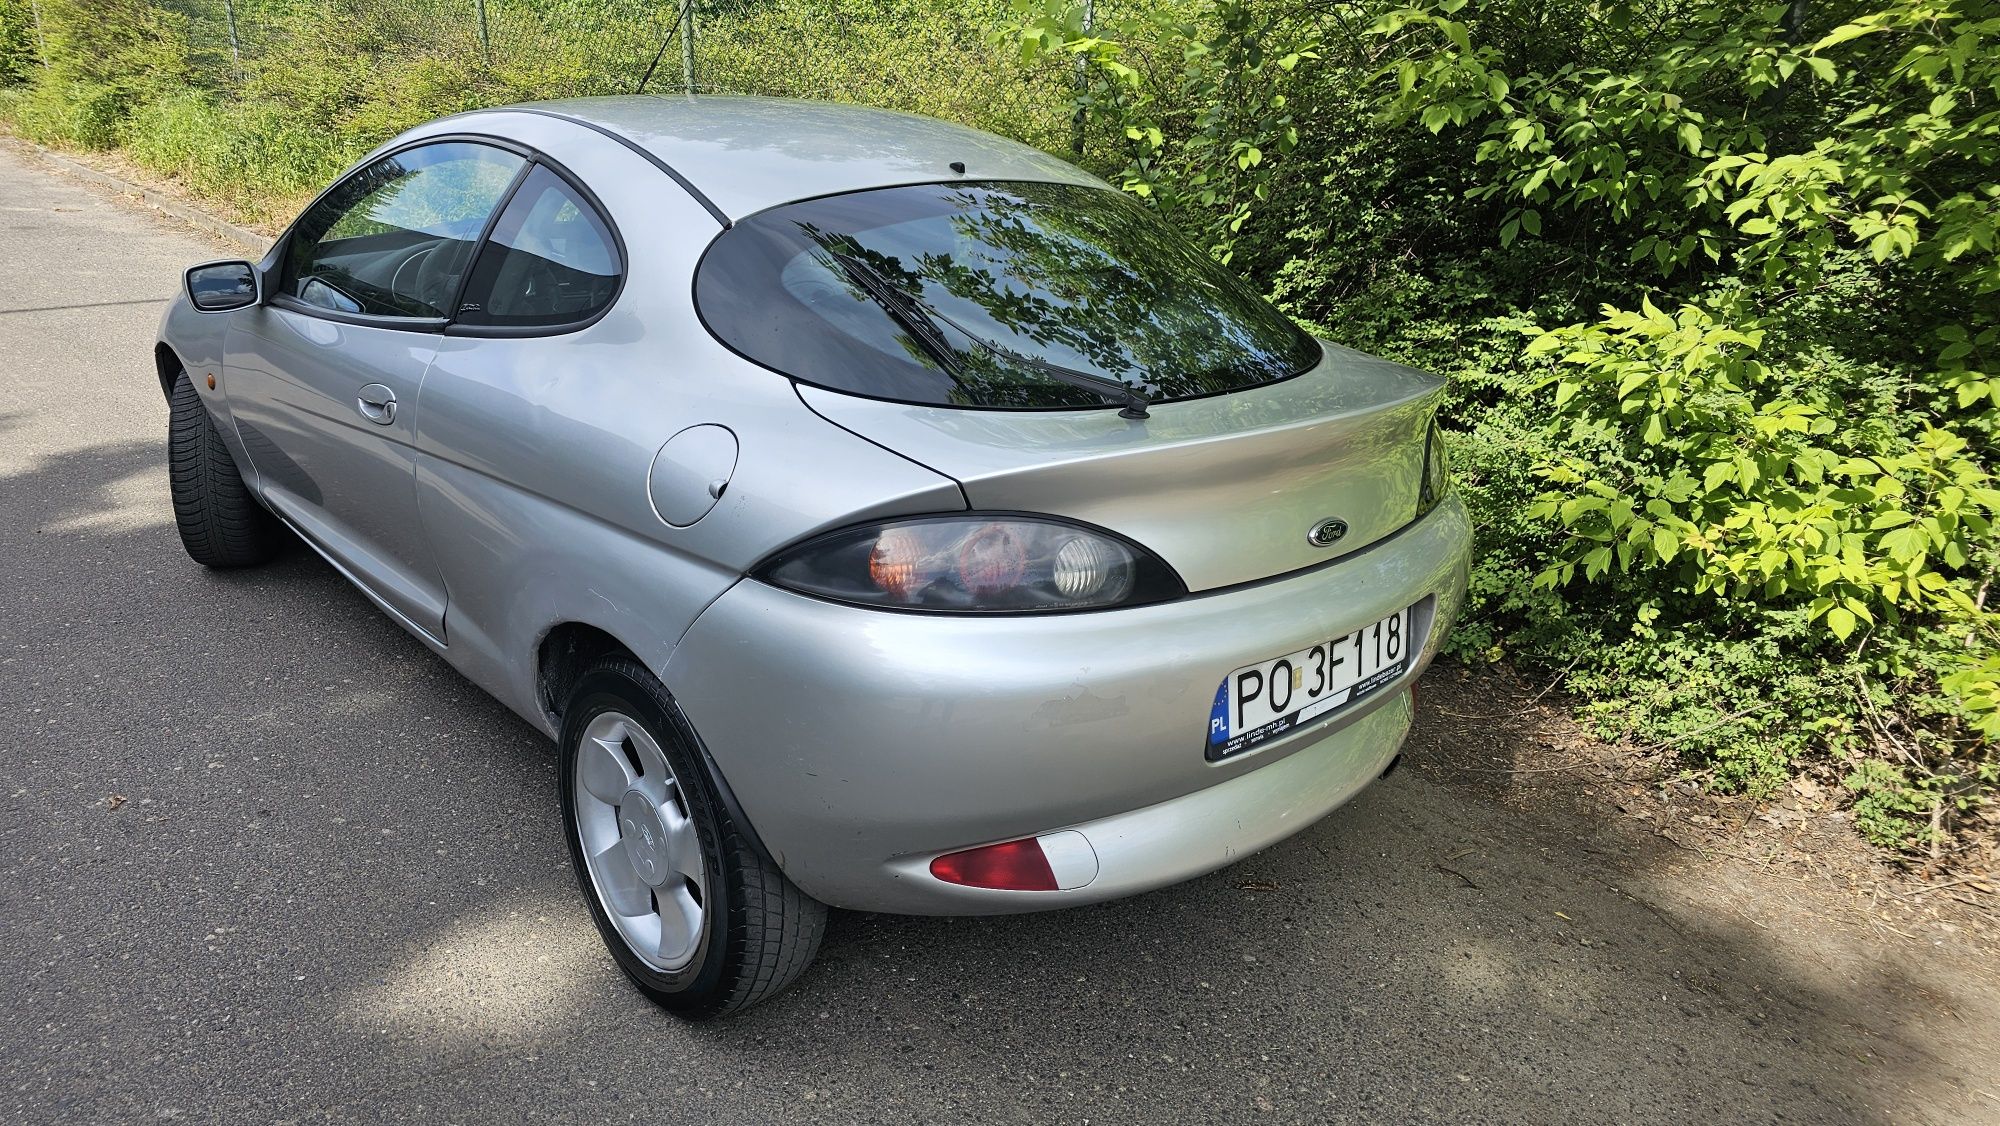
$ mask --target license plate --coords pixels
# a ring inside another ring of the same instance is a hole
[[[1237,669],[1219,687],[1213,707],[1206,756],[1211,762],[1231,757],[1359,700],[1395,681],[1409,666],[1419,643],[1412,633],[1413,606],[1349,634],[1267,661]]]

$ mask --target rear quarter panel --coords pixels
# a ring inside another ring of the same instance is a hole
[[[447,336],[424,380],[417,411],[419,504],[448,587],[447,632],[452,663],[532,722],[554,733],[537,695],[536,658],[540,640],[559,623],[578,622],[606,630],[658,672],[695,616],[767,553],[811,533],[870,516],[961,509],[964,501],[954,482],[827,423],[805,407],[789,381],[729,354],[706,333],[691,309],[692,266],[720,227],[689,195],[642,158],[580,126],[535,115],[480,114],[450,121],[450,131],[496,131],[549,153],[595,193],[625,243],[627,279],[609,314],[578,332],[519,338]],[[654,513],[646,483],[656,453],[671,435],[698,423],[726,426],[740,443],[736,469],[715,509],[686,529],[670,527]]]

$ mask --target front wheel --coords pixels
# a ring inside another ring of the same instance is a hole
[[[170,398],[168,458],[170,493],[179,536],[189,557],[208,568],[235,568],[265,563],[279,551],[284,539],[282,526],[251,494],[201,398],[184,371],[175,379]]]
[[[754,848],[711,786],[697,748],[664,688],[636,660],[617,658],[600,663],[580,677],[564,711],[559,770],[562,807],[574,866],[599,931],[622,970],[655,1002],[682,1017],[701,1019],[737,1012],[777,994],[812,961],[824,928],[827,908],[804,894]]]

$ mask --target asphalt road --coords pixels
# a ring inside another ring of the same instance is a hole
[[[1624,845],[1616,827],[1523,817],[1403,770],[1302,836],[1216,875],[1130,901],[1053,915],[977,921],[837,915],[818,963],[791,992],[736,1021],[691,1028],[659,1013],[623,984],[588,924],[560,842],[551,746],[409,639],[306,551],[251,573],[209,574],[186,560],[171,529],[163,467],[164,406],[148,359],[159,306],[185,264],[231,251],[0,148],[0,721],[0,1121],[924,1121],[1995,1122],[1993,995],[1920,941],[1828,930],[1797,910],[1785,888]],[[1411,751],[1466,735],[1431,717]]]

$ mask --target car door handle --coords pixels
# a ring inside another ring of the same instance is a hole
[[[362,387],[357,394],[356,406],[360,413],[371,422],[381,425],[388,425],[394,422],[397,405],[397,399],[392,389],[376,382]]]

